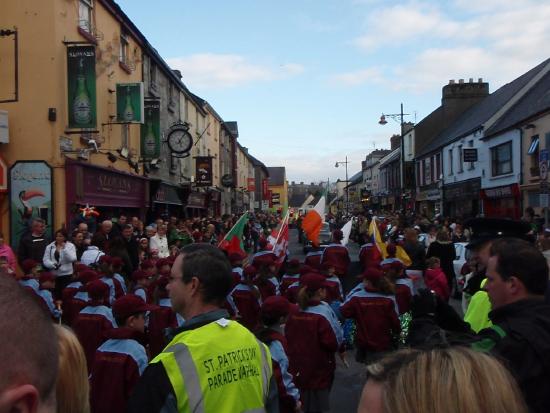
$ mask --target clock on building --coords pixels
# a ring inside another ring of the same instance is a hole
[[[189,153],[193,144],[193,138],[189,132],[189,128],[187,124],[174,124],[168,131],[166,139],[171,152],[177,156],[180,156]]]

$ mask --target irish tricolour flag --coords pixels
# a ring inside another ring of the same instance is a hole
[[[319,200],[313,209],[307,212],[302,223],[302,228],[305,233],[307,237],[315,246],[319,246],[319,236],[322,225],[324,221],[325,211],[325,207],[326,199],[324,194]]]
[[[245,212],[225,236],[219,244],[218,247],[223,250],[227,251],[228,255],[232,253],[246,253],[244,249],[243,237],[243,233],[244,229],[248,222],[248,212]]]

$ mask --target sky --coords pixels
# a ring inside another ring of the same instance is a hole
[[[345,167],[335,168],[335,162],[349,160],[348,173],[350,177],[360,170],[362,160],[374,149],[388,149],[390,135],[400,132],[399,122],[390,120],[384,127],[378,124],[381,113],[397,114],[403,102],[406,121],[419,122],[441,104],[441,87],[453,79],[481,79],[488,81],[491,93],[549,57],[550,31],[550,2],[525,0],[450,0],[428,1],[336,0],[155,0],[117,0],[121,7],[173,69],[179,69],[188,88],[209,102],[225,121],[238,121],[240,143],[268,166],[286,166],[287,180],[300,182],[345,179]]]

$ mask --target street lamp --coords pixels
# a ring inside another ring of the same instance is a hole
[[[348,159],[346,155],[345,160],[345,161],[336,162],[335,165],[336,168],[343,164],[345,165],[346,177],[346,213],[349,217],[349,190],[348,171]]]
[[[402,191],[402,195],[404,195],[405,184],[404,177],[405,156],[404,145],[404,119],[403,121],[404,116],[408,116],[410,114],[403,114],[403,103],[401,103],[400,108],[400,113],[396,114],[384,114],[383,112],[378,123],[383,126],[387,124],[386,116],[392,119],[400,122],[400,132],[401,136],[400,145],[401,152],[400,161],[400,178]]]

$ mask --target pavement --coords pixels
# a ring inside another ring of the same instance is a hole
[[[330,395],[330,413],[353,413],[357,411],[357,407],[360,399],[362,389],[366,380],[364,365],[356,362],[353,349],[347,353],[346,358],[348,366],[345,366],[338,356],[337,359],[334,383]],[[358,282],[355,276],[361,272],[358,260],[360,246],[352,241],[347,246],[350,254],[351,262],[350,268],[347,276],[342,281],[344,292],[346,293],[356,286]],[[291,229],[289,235],[289,249],[291,258],[298,258],[302,263],[306,255],[303,252],[303,247],[298,241],[298,237],[297,230]],[[451,300],[450,304],[461,313],[459,300]]]

